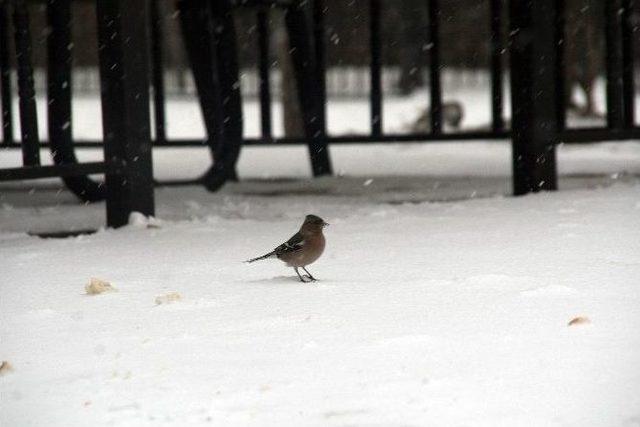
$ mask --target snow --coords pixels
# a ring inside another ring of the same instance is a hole
[[[52,182],[38,185],[30,197],[24,184],[6,187],[5,202],[13,204],[1,210],[0,357],[14,367],[0,378],[0,426],[171,425],[279,426],[408,425],[566,425],[595,426],[636,425],[640,419],[640,287],[640,186],[636,159],[624,175],[563,176],[561,192],[510,198],[508,177],[386,176],[328,178],[319,180],[245,180],[212,195],[197,187],[158,189],[158,222],[134,216],[130,227],[67,239],[40,239],[22,234],[20,227],[45,228],[71,220],[89,226],[104,223],[103,205],[80,208]],[[320,281],[314,284],[299,284],[294,272],[275,260],[247,265],[241,262],[288,239],[306,213],[316,213],[332,224],[326,231],[328,243],[325,255],[309,269]],[[85,296],[84,287],[92,276],[110,282],[119,292]],[[169,304],[156,304],[157,297],[177,293],[182,297]],[[578,316],[588,317],[592,322],[567,326]],[[403,149],[420,154],[420,147]]]

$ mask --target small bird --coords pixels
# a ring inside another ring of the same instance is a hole
[[[269,258],[276,257],[285,262],[288,266],[293,267],[300,280],[304,282],[317,281],[308,271],[305,267],[316,261],[323,253],[325,246],[325,238],[323,234],[323,228],[330,225],[316,215],[307,215],[299,231],[295,234],[287,241],[265,255],[245,261],[249,263]],[[303,276],[299,273],[298,268],[301,268],[308,274]]]

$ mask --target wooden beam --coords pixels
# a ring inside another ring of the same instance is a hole
[[[130,213],[136,211],[146,215],[154,215],[154,187],[152,169],[149,100],[149,59],[148,55],[149,13],[149,0],[97,0],[100,72],[105,161],[109,163],[122,163],[123,169],[121,174],[110,173],[106,174],[107,198],[107,226],[118,227],[127,224]]]
[[[511,0],[510,5],[511,95],[512,99],[512,138],[513,190],[515,195],[519,195],[542,190],[557,190],[557,179],[555,147],[559,139],[556,88],[556,45],[557,41],[556,26],[556,0],[543,0],[527,1]]]

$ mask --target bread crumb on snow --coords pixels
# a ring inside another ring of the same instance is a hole
[[[109,291],[113,291],[117,290],[108,282],[97,278],[91,278],[89,284],[86,285],[85,288],[87,295],[97,295]]]
[[[0,375],[4,375],[14,370],[11,364],[7,361],[2,361],[0,364]]]
[[[581,316],[573,318],[570,322],[569,320],[568,326],[571,326],[585,324],[590,323],[590,319],[587,317]]]
[[[167,304],[181,300],[182,298],[180,294],[176,292],[172,292],[165,295],[163,295],[156,297],[155,301],[156,305]]]

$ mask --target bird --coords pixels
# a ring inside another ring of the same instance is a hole
[[[275,257],[285,262],[287,266],[293,267],[301,282],[310,282],[317,281],[305,267],[316,261],[323,253],[325,246],[325,238],[323,234],[323,228],[330,225],[318,216],[310,214],[306,216],[304,221],[298,232],[294,234],[291,238],[267,254],[245,261],[249,263]],[[307,275],[301,275],[298,269],[302,268]]]

